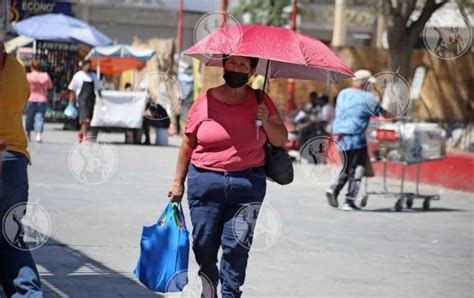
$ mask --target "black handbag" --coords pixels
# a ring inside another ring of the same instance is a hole
[[[294,172],[293,168],[292,161],[287,151],[283,148],[274,146],[267,141],[264,147],[266,158],[266,163],[265,167],[266,171],[266,176],[275,182],[281,185],[286,185],[292,182],[294,178]],[[259,90],[255,90],[256,99],[259,104],[263,102],[263,98],[262,94]]]

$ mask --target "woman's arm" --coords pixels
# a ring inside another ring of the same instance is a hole
[[[175,176],[172,185],[168,194],[168,197],[174,202],[180,202],[184,193],[184,183],[186,178],[188,167],[190,163],[192,152],[195,146],[196,142],[196,137],[191,134],[184,134],[183,139],[178,155],[178,159],[176,167]]]
[[[47,89],[53,89],[53,84],[51,79],[49,75],[47,74],[46,74],[48,77],[48,82]]]
[[[263,128],[265,132],[269,142],[273,145],[277,147],[283,147],[288,141],[288,132],[283,122],[278,114],[274,114],[271,116],[269,116],[269,112],[267,107],[263,104],[258,105],[257,118],[262,120]]]

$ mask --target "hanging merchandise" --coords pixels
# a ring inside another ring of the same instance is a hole
[[[63,112],[68,104],[67,87],[74,74],[78,69],[78,63],[80,59],[79,48],[80,50],[80,45],[75,43],[52,41],[36,41],[34,49],[34,57],[38,59],[44,71],[48,73],[53,83],[53,88],[49,93],[48,100],[50,105],[45,115],[45,120],[51,122],[61,122],[64,120],[65,116]]]

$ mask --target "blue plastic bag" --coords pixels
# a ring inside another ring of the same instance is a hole
[[[76,119],[78,115],[78,111],[77,110],[72,103],[69,103],[64,111],[64,113],[67,118]]]
[[[187,282],[187,274],[189,254],[189,233],[186,227],[183,211],[180,204],[173,203],[169,203],[159,218],[156,224],[143,227],[140,244],[141,249],[136,268],[134,272],[137,277],[148,289],[164,293],[182,291]],[[172,279],[179,279],[179,287],[169,285]]]

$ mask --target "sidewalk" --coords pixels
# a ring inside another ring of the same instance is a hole
[[[450,190],[445,188],[422,185],[422,191],[441,194],[441,201],[432,202],[431,211],[423,212],[419,202],[415,202],[415,209],[396,213],[391,210],[396,200],[381,198],[371,198],[365,211],[349,213],[329,208],[324,197],[325,185],[309,182],[296,168],[296,180],[285,188],[269,182],[265,204],[273,207],[281,223],[278,241],[266,250],[251,251],[243,297],[471,297],[474,290],[474,233],[472,223],[474,216],[474,201],[471,193]],[[68,155],[75,140],[75,133],[58,130],[58,125],[47,125],[44,144],[30,144],[34,164],[30,169],[30,200],[38,200],[52,218],[52,234],[47,244],[33,252],[39,268],[46,297],[157,297],[137,282],[132,273],[139,253],[139,239],[142,226],[153,223],[167,201],[166,194],[173,175],[179,142],[179,138],[172,138],[170,147],[141,146],[114,144],[123,140],[123,135],[113,134],[98,137],[112,142],[118,157],[117,170],[111,179],[100,185],[83,185],[73,177],[68,166]],[[370,187],[380,187],[380,178],[373,178]],[[196,269],[194,254],[190,253],[190,267]],[[396,185],[398,181],[389,181],[389,185]],[[187,204],[184,204],[186,216],[188,212]]]

